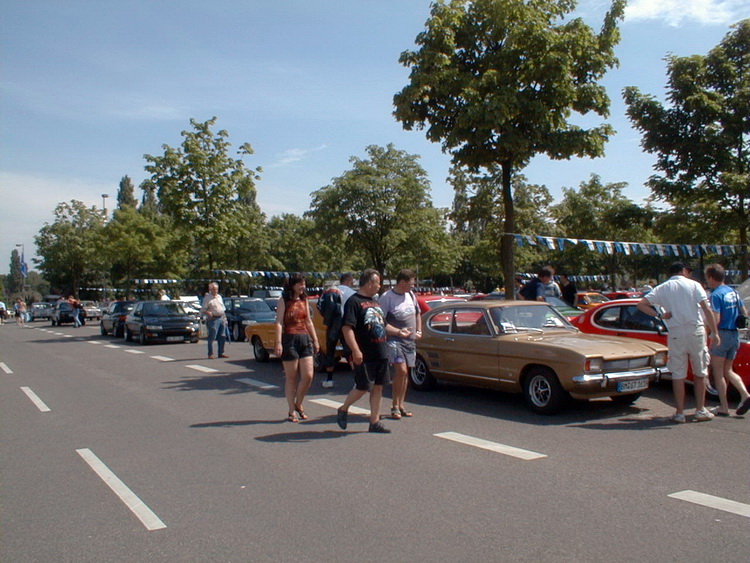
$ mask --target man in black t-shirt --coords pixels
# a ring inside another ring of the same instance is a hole
[[[370,392],[370,419],[369,432],[380,433],[391,433],[380,422],[380,408],[384,385],[388,375],[388,357],[384,315],[378,303],[374,298],[380,288],[380,276],[376,270],[369,269],[364,271],[361,277],[359,290],[347,300],[345,305],[342,332],[346,342],[352,352],[355,386],[337,412],[337,423],[342,429],[346,429],[348,412],[349,407],[361,398],[365,393]]]

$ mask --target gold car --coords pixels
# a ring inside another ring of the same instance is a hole
[[[585,399],[608,397],[625,405],[636,400],[651,381],[666,373],[667,347],[657,343],[618,337],[606,337],[581,333],[549,304],[524,301],[473,301],[441,306],[425,313],[422,324],[423,337],[417,341],[417,361],[410,375],[412,387],[421,390],[429,389],[441,380],[504,391],[523,393],[530,408],[542,414],[556,413],[570,398]]]
[[[251,344],[255,359],[260,362],[267,362],[274,354],[276,322],[262,322],[249,325],[245,328],[245,333],[247,341]],[[308,299],[309,308],[320,346],[320,352],[315,358],[316,368],[320,368],[322,364],[322,359],[325,355],[326,339],[326,328],[323,322],[323,318],[317,308],[317,299]],[[339,342],[337,346],[335,358],[338,362],[344,354],[343,349]]]

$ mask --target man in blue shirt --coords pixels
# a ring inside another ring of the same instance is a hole
[[[729,410],[727,398],[727,380],[738,390],[740,396],[740,403],[736,412],[739,416],[745,414],[750,407],[750,396],[741,378],[731,369],[739,348],[739,334],[736,323],[739,312],[745,313],[744,306],[736,291],[725,284],[725,270],[720,264],[713,264],[706,267],[705,272],[707,285],[712,290],[710,298],[710,305],[717,322],[720,339],[719,346],[712,345],[710,349],[712,370],[716,388],[719,395],[720,407],[715,413],[720,416],[729,416]]]
[[[524,300],[535,301],[545,301],[546,286],[552,280],[553,274],[552,270],[548,267],[542,267],[539,271],[536,277],[530,280],[519,290],[519,294]]]

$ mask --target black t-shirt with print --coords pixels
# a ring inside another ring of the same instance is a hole
[[[343,324],[352,327],[358,345],[363,355],[365,361],[371,361],[387,359],[387,341],[383,311],[375,299],[356,293],[347,300],[345,306]]]

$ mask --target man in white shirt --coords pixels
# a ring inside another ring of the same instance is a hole
[[[669,358],[668,367],[672,375],[672,383],[676,406],[676,411],[671,420],[676,423],[684,423],[685,381],[688,371],[688,361],[692,369],[694,376],[694,389],[696,404],[695,421],[699,422],[711,420],[714,416],[705,407],[706,378],[708,374],[709,352],[707,347],[704,320],[708,325],[714,345],[718,345],[720,339],[715,318],[712,312],[704,289],[699,283],[689,278],[691,270],[680,262],[675,262],[669,267],[670,279],[656,287],[637,304],[638,309],[648,315],[662,318],[669,330],[668,337]],[[663,308],[663,313],[659,313],[659,308]]]

